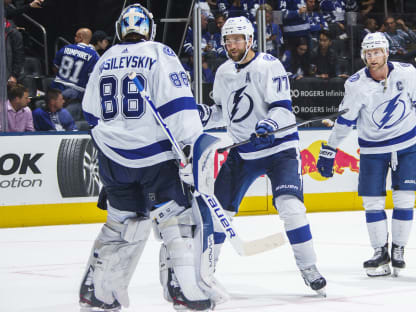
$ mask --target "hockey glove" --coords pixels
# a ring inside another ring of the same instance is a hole
[[[185,145],[182,149],[185,155],[189,160],[188,164],[183,164],[182,161],[179,165],[179,175],[181,180],[186,184],[190,185],[194,185],[194,181],[192,167],[192,159],[191,155],[192,149],[191,145]]]
[[[208,105],[204,104],[197,104],[197,106],[200,118],[201,121],[203,126],[205,127],[209,120],[211,116],[212,111],[210,107]]]
[[[317,168],[319,172],[323,177],[327,177],[328,178],[333,176],[334,172],[334,162],[337,151],[337,150],[331,147],[324,143],[322,143],[317,164]]]
[[[263,119],[258,122],[255,129],[255,132],[251,134],[250,139],[251,143],[254,145],[257,150],[260,150],[266,148],[270,146],[274,143],[275,138],[274,135],[268,135],[267,133],[275,131],[278,129],[278,125],[274,120],[270,119]]]

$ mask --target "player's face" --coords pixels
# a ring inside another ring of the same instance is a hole
[[[227,35],[225,39],[225,46],[228,54],[231,59],[236,62],[239,62],[243,57],[246,52],[246,47],[247,43],[244,35],[236,34],[232,34],[234,35]]]
[[[80,31],[77,31],[77,32],[74,39],[75,43],[78,43],[82,42],[82,36]]]
[[[385,65],[386,61],[386,55],[383,49],[379,48],[375,48],[377,49],[366,50],[365,53],[365,57],[367,61],[368,66],[370,70],[377,70],[381,68]]]

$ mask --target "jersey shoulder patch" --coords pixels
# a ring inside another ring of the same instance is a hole
[[[168,46],[164,46],[163,48],[163,52],[167,55],[172,57],[176,57],[176,55],[174,51],[169,47]]]
[[[359,73],[355,73],[355,74],[350,77],[349,76],[348,82],[352,82],[351,83],[356,81],[359,80],[360,76],[360,75]]]
[[[264,60],[269,61],[275,61],[277,58],[269,54],[265,54],[263,57]]]

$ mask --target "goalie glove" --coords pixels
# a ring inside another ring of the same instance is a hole
[[[319,172],[323,177],[327,177],[328,178],[333,176],[334,172],[334,161],[336,156],[337,150],[324,143],[322,143],[317,164],[317,168]]]
[[[179,165],[179,174],[180,178],[184,183],[192,186],[194,185],[194,181],[192,163],[192,157],[189,159],[189,158],[192,154],[192,146],[190,145],[185,145],[182,149],[185,155],[189,160],[187,164],[183,164],[182,161]]]
[[[275,131],[278,129],[278,125],[273,119],[267,118],[269,119],[264,119],[259,121],[256,125],[255,132],[251,134],[250,139],[251,143],[254,145],[257,150],[259,150],[272,146],[274,142],[275,138],[273,134],[269,135],[267,135],[267,133]]]
[[[208,122],[210,118],[212,113],[212,108],[205,104],[197,104],[197,106],[200,118],[201,121],[203,126],[205,127]]]

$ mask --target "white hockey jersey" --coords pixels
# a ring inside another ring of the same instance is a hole
[[[248,64],[238,65],[229,60],[219,67],[217,71],[213,89],[214,102],[221,107],[223,120],[232,139],[236,143],[249,139],[250,135],[255,131],[256,123],[260,120],[267,118],[275,120],[280,128],[287,126],[296,122],[292,109],[289,78],[282,64],[277,58],[265,53],[258,53]],[[289,148],[298,147],[298,139],[297,127],[276,134],[274,144],[270,147],[257,151],[250,142],[237,148],[240,155],[243,159],[254,159],[266,157]],[[216,115],[211,118],[216,119]]]
[[[136,86],[128,77],[128,73],[135,72],[138,78],[151,97],[160,114],[178,142],[191,143],[202,133],[202,128],[195,102],[186,73],[174,52],[168,47],[160,43],[143,41],[138,43],[125,43],[114,46],[105,53],[97,63],[90,77],[83,100],[82,106],[88,122],[94,126],[91,132],[93,138],[98,147],[107,157],[124,166],[137,168],[151,166],[170,159],[177,158],[173,153],[171,144],[154,117],[151,110],[140,95]]]
[[[345,94],[339,110],[349,108],[348,112],[338,118],[328,141],[329,146],[337,147],[355,123],[357,125],[360,153],[369,154],[388,153],[404,149],[416,143],[416,114],[414,106],[416,102],[416,69],[409,64],[394,62],[388,62],[389,73],[386,81],[379,82],[372,78],[367,68],[363,68],[348,79],[345,84]]]

